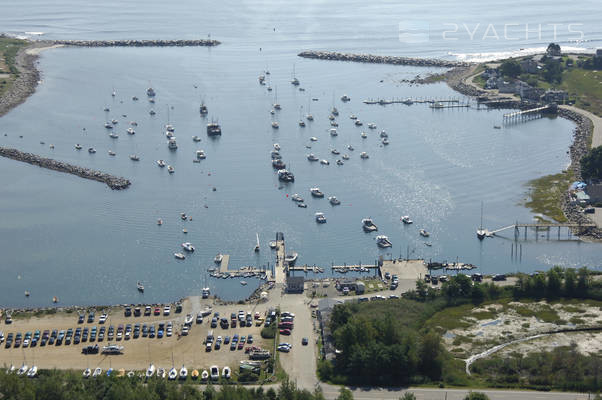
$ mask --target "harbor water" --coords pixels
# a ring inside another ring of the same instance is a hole
[[[454,43],[452,51],[442,44],[404,45],[398,39],[393,14],[422,11],[384,4],[365,5],[337,16],[354,22],[353,27],[334,22],[334,3],[293,4],[288,12],[299,18],[285,17],[274,3],[222,4],[201,10],[191,3],[173,7],[151,2],[146,10],[123,4],[120,13],[102,18],[112,6],[84,6],[67,1],[45,6],[35,1],[27,1],[0,16],[0,26],[12,33],[52,39],[194,38],[208,34],[224,43],[214,48],[61,48],[43,52],[39,65],[43,78],[34,95],[0,120],[0,144],[127,178],[133,183],[127,190],[113,191],[103,184],[0,157],[0,306],[49,306],[54,295],[64,304],[105,304],[172,301],[208,287],[223,299],[238,300],[247,297],[261,282],[257,279],[214,279],[208,273],[218,252],[230,255],[230,269],[248,265],[271,268],[276,257],[266,244],[282,231],[289,251],[299,252],[298,264],[320,265],[330,274],[329,265],[373,263],[378,256],[471,262],[483,273],[545,270],[554,265],[600,267],[601,245],[581,242],[563,232],[560,242],[528,234],[520,258],[512,257],[513,231],[479,242],[474,232],[480,223],[480,206],[484,204],[483,225],[489,229],[532,220],[536,216],[523,206],[529,180],[566,169],[573,124],[560,118],[544,118],[498,129],[505,111],[471,108],[433,109],[426,104],[365,105],[362,100],[380,98],[453,99],[470,101],[442,84],[412,85],[402,82],[438,69],[331,62],[297,58],[296,53],[307,48],[400,55],[458,58],[450,53],[479,54],[487,44],[466,40]],[[280,143],[283,159],[295,176],[295,183],[280,183],[269,159],[274,143]],[[379,251],[373,235],[362,232],[361,219],[369,216],[394,247]],[[338,207],[310,196],[308,189],[317,186],[342,202]],[[164,126],[169,122],[174,126],[178,150],[168,150]],[[183,261],[173,258],[183,242],[191,242],[197,249]],[[332,138],[328,116],[333,104],[339,109],[337,136]],[[220,121],[223,136],[209,139],[205,126],[212,120]],[[486,48],[492,52],[514,51],[516,44],[494,42]],[[112,139],[103,124],[113,119],[120,121],[113,130],[120,138]],[[309,206],[299,209],[289,197],[298,192]],[[150,84],[157,93],[155,105],[148,102],[145,92]],[[176,169],[172,175],[155,164],[160,158]],[[315,120],[300,128],[297,121],[310,111]],[[331,164],[310,163],[305,157],[310,152]],[[256,78],[267,68],[266,83],[275,89],[270,92]],[[185,5],[198,12],[205,24],[187,15]],[[305,92],[290,84],[293,69]],[[192,163],[198,149],[204,149],[207,159]],[[316,224],[314,213],[324,212],[327,224]],[[202,119],[198,107],[204,100],[210,114]],[[390,144],[383,146],[378,132],[387,131]],[[135,135],[127,135],[128,121],[136,121]],[[441,9],[433,18],[438,25],[446,21]],[[405,226],[399,219],[408,214],[415,223]],[[277,101],[283,108],[271,116],[272,103]],[[145,294],[137,293],[136,281],[145,283]],[[334,162],[346,153],[351,157],[340,166]],[[356,127],[350,115],[355,114],[365,125]],[[564,10],[559,6],[549,11],[560,18]],[[544,42],[526,42],[523,47],[545,46]],[[259,233],[261,251],[252,252]],[[430,238],[420,237],[419,228],[428,230]],[[187,222],[179,218],[182,211],[193,218]],[[66,20],[59,17],[66,8],[71,10]],[[345,93],[352,99],[344,104],[339,98]],[[131,153],[140,156],[138,163],[129,159]],[[174,23],[167,30],[163,17]],[[271,128],[271,121],[278,121],[280,129]],[[504,15],[495,16],[495,22],[502,23]],[[382,17],[389,23],[382,33]],[[364,150],[370,159],[359,159]]]

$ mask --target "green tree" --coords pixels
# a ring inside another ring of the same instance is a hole
[[[564,277],[565,275],[564,284],[564,292],[567,297],[574,297],[576,293],[577,273],[576,275],[575,269],[571,268],[569,268],[565,270]]]
[[[443,350],[441,343],[441,336],[434,331],[430,331],[423,336],[420,348],[419,358],[420,362],[420,370],[423,375],[427,376],[433,380],[440,380],[442,369],[441,354]]]
[[[335,399],[338,400],[352,400],[354,399],[353,394],[350,390],[342,386],[339,392],[339,396]]]
[[[553,298],[558,297],[562,295],[561,290],[562,292],[562,281],[563,271],[561,267],[556,266],[547,271],[547,298]]]
[[[466,400],[489,400],[489,398],[486,394],[479,392],[471,392],[463,399]]]
[[[602,179],[602,145],[597,147],[593,148],[581,159],[581,173],[584,179]]]
[[[485,291],[482,286],[477,284],[472,287],[471,293],[471,297],[472,303],[476,305],[480,304],[484,301],[485,297]]]
[[[515,60],[506,60],[501,64],[500,69],[501,74],[508,77],[515,78],[521,73],[521,68],[519,63]]]
[[[420,279],[419,278],[416,282],[416,294],[419,300],[422,301],[426,300],[427,294],[428,286],[424,280]]]

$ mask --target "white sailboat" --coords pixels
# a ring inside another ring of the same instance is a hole
[[[256,233],[256,240],[257,240],[256,244],[254,248],[254,252],[259,252],[260,248],[260,245],[258,233]]]
[[[483,228],[482,219],[483,221],[483,202],[481,202],[481,210],[480,221],[480,225],[479,230],[478,228],[476,232],[478,240],[483,240],[485,237],[487,232]]]

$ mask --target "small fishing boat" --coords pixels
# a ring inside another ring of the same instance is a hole
[[[137,283],[137,290],[142,293],[144,292],[144,286],[139,280]]]
[[[353,120],[357,120],[357,116],[353,114],[351,114],[349,118]]]
[[[387,248],[392,247],[392,245],[388,237],[384,235],[380,235],[376,237],[376,242],[379,248]]]
[[[342,156],[343,161],[344,160],[348,160],[350,159],[349,155],[345,154]]]
[[[346,102],[350,101],[351,99],[350,97],[345,94],[342,96],[341,97],[341,101]]]
[[[113,129],[113,125],[109,122],[106,122],[104,125],[105,128],[108,129]]]
[[[330,164],[328,160],[323,159],[319,161],[321,162],[320,163],[323,165],[328,165]]]
[[[155,368],[154,364],[151,363],[147,369],[145,375],[147,379],[152,377],[153,376],[155,372]]]
[[[154,97],[156,94],[153,88],[151,87],[149,87],[146,92],[147,96],[150,97]]]
[[[206,154],[205,154],[204,150],[201,149],[196,151],[196,155],[197,159],[204,159],[206,158]]]
[[[130,128],[127,129],[127,133],[131,135],[134,135],[135,134],[135,130],[134,129],[130,127]]]
[[[375,129],[377,128],[376,124],[372,123],[369,123],[368,126],[369,129]]]
[[[291,196],[291,200],[295,202],[302,202],[305,200],[298,194],[296,193]]]
[[[336,196],[330,196],[328,199],[331,205],[339,205],[341,204],[340,200],[337,199]]]
[[[330,136],[334,137],[338,136],[338,134],[337,129],[333,128],[332,128],[329,130]]]
[[[110,150],[108,152],[109,156],[115,156],[116,154],[114,151]]]
[[[331,153],[335,155],[339,155],[340,153],[337,149],[333,149],[332,148]]]
[[[94,371],[92,375],[92,377],[96,378],[97,377],[101,375],[102,371],[103,370],[99,367],[97,367]]]
[[[216,264],[220,264],[221,263],[223,259],[223,255],[220,253],[219,253],[214,257],[214,261]]]
[[[171,165],[168,165],[167,168],[169,173],[172,174],[175,172],[174,166],[173,168]]]
[[[355,123],[356,126],[362,126],[363,124],[360,120],[356,120]]]
[[[184,242],[186,243],[182,243],[181,245],[184,250],[188,252],[194,252],[195,250],[194,246],[189,242]]]
[[[381,130],[380,135],[381,138],[388,138],[388,135],[385,130]]]
[[[239,283],[243,286],[246,286],[247,284],[247,282],[243,280],[244,281],[242,281]]]
[[[344,165],[344,163],[341,159],[337,159],[339,160],[336,160],[336,164],[340,166]]]
[[[316,137],[310,137],[310,141],[315,142],[319,141],[318,140]]]
[[[307,158],[308,160],[313,162],[314,161],[319,161],[319,158],[312,153],[311,153],[307,155]]]
[[[371,218],[366,218],[362,219],[362,227],[365,232],[370,232],[377,231],[378,229],[376,225],[373,222]]]
[[[194,380],[198,379],[199,375],[199,374],[198,370],[194,369],[191,373],[191,378]]]
[[[129,158],[133,161],[139,161],[140,159],[137,155],[133,154],[134,155],[130,155]]]
[[[307,208],[307,204],[306,204],[302,202],[298,203],[297,202],[297,206],[300,208]]]
[[[336,107],[333,106],[331,110],[331,114],[335,116],[338,116],[339,114],[339,112]],[[334,102],[334,97],[333,100]]]
[[[96,153],[96,150],[92,147],[91,146],[88,150],[89,153],[92,154]]]
[[[322,198],[324,197],[324,193],[317,187],[312,187],[314,188],[310,188],[310,192],[313,197]]]
[[[354,151],[354,147],[352,145],[348,145],[347,148],[349,151]]]
[[[316,212],[315,214],[315,218],[316,222],[322,224],[327,222],[326,219],[326,218],[322,212]]]
[[[425,237],[429,237],[430,235],[431,234],[424,229],[420,229],[420,231],[419,232],[421,236]]]
[[[383,138],[381,142],[382,144],[386,146],[387,144],[388,146],[389,142],[387,138]]]
[[[172,150],[176,150],[178,148],[177,143],[174,137],[171,137],[168,141],[168,149]]]
[[[412,224],[413,222],[410,218],[410,217],[406,215],[401,218],[401,221],[405,224]]]
[[[111,123],[114,125],[118,124],[118,120],[114,119],[113,120],[112,118]]]
[[[155,115],[156,113],[154,110],[150,110],[149,113],[151,116]]]
[[[331,121],[335,120],[335,116],[331,114],[332,115],[328,115],[330,116],[328,117],[330,121]]]
[[[360,158],[363,159],[368,159],[369,157],[367,153],[366,152],[362,152],[360,155]]]
[[[181,260],[185,259],[185,255],[181,253],[174,253],[174,257],[177,259]]]
[[[166,166],[166,164],[164,160],[160,159],[161,160],[157,160],[156,162],[159,167],[162,168]]]
[[[86,368],[83,372],[83,377],[85,378],[89,378],[91,374],[91,372],[90,368]]]
[[[109,137],[115,139],[119,138],[119,135],[114,132],[111,132],[109,135]]]
[[[268,244],[271,250],[272,249],[276,249],[277,247],[277,242],[275,241],[270,241]]]
[[[203,103],[202,102],[199,108],[199,111],[201,115],[206,115],[208,114],[208,110],[207,106]]]
[[[367,134],[365,132],[361,132],[361,137],[365,139],[366,137],[367,139]]]
[[[192,136],[193,143],[194,142],[199,142],[201,141],[200,137],[195,135],[196,136]]]
[[[110,108],[109,107],[105,107],[103,110],[106,112],[109,112],[110,110]]]
[[[227,366],[225,366],[222,371],[222,376],[226,379],[230,379],[231,377],[231,371],[229,367]]]
[[[279,127],[279,125],[277,121],[273,121],[271,124],[272,128],[274,129],[278,129]]]
[[[178,375],[178,371],[174,368],[172,367],[169,372],[168,377],[169,380],[174,380],[176,379]]]
[[[184,365],[183,365],[179,372],[179,378],[180,380],[184,380],[186,379],[188,375],[188,371]]]
[[[203,370],[201,374],[201,380],[203,381],[207,381],[209,377],[209,374],[207,370]]]

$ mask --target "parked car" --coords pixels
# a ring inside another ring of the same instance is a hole
[[[280,329],[280,334],[285,335],[291,335],[291,330],[289,329]]]
[[[307,344],[308,346],[308,342],[309,342],[307,337],[303,337],[302,340],[302,345],[306,346]]]

